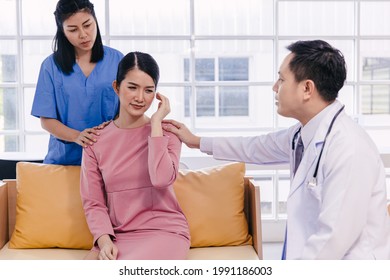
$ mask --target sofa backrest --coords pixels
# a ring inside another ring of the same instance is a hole
[[[258,242],[256,236],[261,235],[261,232],[257,232],[258,228],[254,227],[253,223],[253,219],[260,219],[260,217],[253,217],[253,213],[256,213],[255,207],[259,207],[254,200],[259,194],[252,193],[250,192],[255,192],[255,189],[249,187],[252,183],[251,179],[246,177],[244,181],[245,190],[244,209],[245,214],[247,219],[250,232],[254,238],[253,242],[256,243]],[[15,227],[16,217],[16,208],[17,188],[16,179],[8,179],[3,181],[7,183],[7,189],[2,188],[2,191],[7,191],[8,195],[7,194],[8,201],[0,201],[0,205],[7,205],[8,219],[8,240],[12,234]],[[262,245],[260,244],[254,244],[257,245]]]
[[[261,220],[260,197],[260,190],[259,186],[256,186],[252,178],[244,177],[244,187],[245,191],[244,198],[244,210],[248,223],[248,231],[252,236],[253,245],[260,259],[262,259],[262,237]],[[17,184],[15,179],[4,180],[6,186],[0,188],[0,192],[7,192],[7,194],[3,193],[0,197],[4,201],[0,201],[0,206],[5,208],[0,210],[8,212],[8,225],[0,226],[0,235],[3,234],[0,240],[4,240],[6,242],[10,239],[14,230],[16,221],[16,213],[17,191]]]
[[[8,238],[10,238],[12,234],[15,227],[16,217],[16,205],[17,191],[17,187],[16,180],[14,179],[8,179],[3,181],[7,183],[8,201],[7,200],[8,208]],[[249,189],[250,178],[245,178],[244,182],[245,188],[245,192],[244,211],[248,222],[249,224],[251,220],[250,213],[254,212],[249,208],[255,206],[251,204],[249,200],[252,195],[248,193],[252,190]],[[7,205],[4,203],[0,202],[2,206],[3,205]]]

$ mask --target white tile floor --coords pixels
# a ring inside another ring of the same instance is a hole
[[[265,242],[267,243],[263,243],[263,259],[266,260],[280,260],[281,258],[283,243],[273,243]]]

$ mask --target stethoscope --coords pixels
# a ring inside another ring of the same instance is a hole
[[[330,124],[324,139],[319,156],[312,179],[308,182],[308,186],[312,188],[316,187],[317,185],[317,175],[319,167],[319,165],[322,155],[326,142],[327,138],[331,131],[334,123],[337,118],[339,115],[343,110],[345,106],[344,104],[336,113],[333,118]],[[292,144],[292,150],[295,151],[295,145],[296,139],[298,136],[301,130],[301,126],[295,133],[293,137]]]

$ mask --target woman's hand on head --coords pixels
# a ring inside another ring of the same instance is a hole
[[[157,121],[155,122],[161,122],[170,112],[170,106],[169,99],[165,96],[158,92],[156,94],[156,99],[160,100],[157,111],[151,116],[151,122]]]

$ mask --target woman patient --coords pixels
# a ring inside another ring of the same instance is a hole
[[[177,201],[172,185],[177,176],[181,147],[181,142],[175,135],[162,130],[161,122],[170,111],[169,99],[156,91],[159,78],[159,68],[156,62],[149,54],[138,52],[131,52],[120,61],[116,79],[112,84],[120,102],[119,116],[100,131],[97,143],[84,149],[82,158],[81,175],[81,195],[88,225],[94,238],[94,246],[86,258],[106,260],[121,259],[185,259],[190,248],[190,237],[187,221]],[[155,97],[159,100],[158,109],[150,118],[145,115]]]

